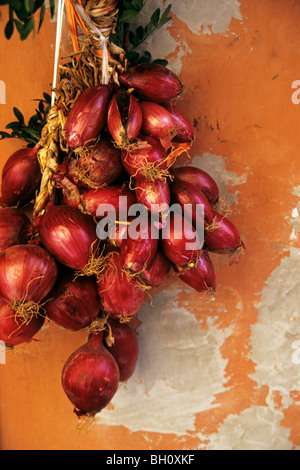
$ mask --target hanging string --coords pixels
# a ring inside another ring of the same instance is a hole
[[[63,23],[64,15],[64,8],[65,0],[58,0],[57,15],[56,39],[55,44],[54,70],[53,77],[52,87],[56,89],[57,75],[58,64],[59,56],[60,44],[61,40]],[[53,106],[55,101],[55,92],[53,89],[52,93],[51,98],[51,106]]]
[[[108,42],[108,37],[103,36],[102,32],[109,31],[111,28],[106,28],[101,31],[91,20],[89,16],[85,12],[81,5],[75,0],[74,1],[75,7],[81,17],[86,23],[89,27],[92,33],[94,33],[94,37],[100,41],[100,47],[102,50],[102,84],[109,84],[109,68],[108,70],[109,62],[109,57],[107,44]]]

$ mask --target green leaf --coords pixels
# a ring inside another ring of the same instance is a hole
[[[139,12],[141,11],[144,5],[144,1],[142,0],[132,0],[131,4],[133,8]]]
[[[43,23],[45,15],[46,7],[45,9],[45,5],[44,3],[41,7],[40,11],[40,15],[38,28],[38,32],[39,32]]]
[[[168,65],[168,61],[164,59],[157,59],[152,62],[155,63],[162,65],[166,67]]]
[[[30,17],[28,21],[23,25],[21,30],[20,33],[21,40],[25,40],[32,31],[34,31],[34,21],[33,17]]]
[[[51,18],[55,17],[54,16],[55,10],[55,0],[50,0],[50,10]]]
[[[14,24],[13,20],[9,20],[6,25],[5,28],[5,35],[7,39],[10,39],[13,33],[14,29]]]
[[[5,127],[5,129],[10,129],[14,130],[16,129],[20,129],[21,125],[20,126],[20,122],[16,121],[15,121],[8,123]]]
[[[168,16],[170,12],[172,6],[170,3],[167,8],[165,10],[162,15],[159,23],[159,27],[163,26],[165,24],[172,19],[172,18]]]
[[[14,107],[13,106],[13,111],[16,117],[21,124],[24,124],[24,117],[20,110],[18,108]]]
[[[122,23],[132,23],[138,14],[138,13],[136,10],[132,9],[130,10],[124,10],[121,14],[119,18],[119,22]]]
[[[137,37],[141,40],[143,38],[144,34],[144,28],[142,26],[138,26],[136,30],[136,33]]]
[[[151,22],[155,28],[158,25],[160,16],[160,10],[159,8],[155,10],[151,17]]]

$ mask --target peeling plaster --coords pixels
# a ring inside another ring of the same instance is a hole
[[[282,397],[283,405],[287,407],[293,403],[290,397],[290,390],[300,390],[300,361],[295,360],[300,350],[300,306],[299,302],[300,294],[300,249],[290,248],[290,256],[282,259],[279,266],[275,269],[265,283],[262,293],[261,301],[258,307],[258,323],[252,326],[251,342],[252,346],[252,358],[257,365],[253,378],[259,386],[268,385],[271,390],[278,390]]]
[[[220,348],[229,332],[225,330],[219,330],[214,327],[211,320],[207,319],[208,328],[202,331],[195,318],[187,309],[178,306],[176,298],[177,291],[174,287],[171,292],[164,291],[156,294],[153,307],[149,304],[145,304],[138,315],[142,323],[138,329],[139,337],[140,353],[136,369],[134,374],[127,383],[120,387],[112,402],[113,409],[103,409],[97,418],[98,423],[117,426],[122,425],[134,431],[147,431],[183,435],[188,431],[195,430],[195,414],[214,407],[213,403],[215,395],[223,391],[224,372],[227,361],[221,357]]]
[[[244,411],[238,416],[229,415],[220,427],[217,434],[211,435],[211,441],[207,450],[291,450],[294,446],[289,440],[289,431],[279,425],[283,418],[283,414],[279,411],[276,411],[266,407],[254,406]]]

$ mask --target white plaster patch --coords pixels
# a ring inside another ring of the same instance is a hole
[[[251,357],[257,365],[253,378],[259,386],[268,385],[271,390],[278,390],[282,396],[283,406],[289,406],[292,402],[289,391],[300,390],[300,361],[295,360],[299,352],[297,348],[300,338],[300,305],[299,301],[300,295],[300,250],[296,248],[291,248],[289,257],[283,258],[278,266],[267,280],[262,291],[261,301],[258,307],[258,322],[252,326],[251,342],[252,348]]]
[[[161,433],[172,433],[178,435],[183,435],[190,430],[195,430],[195,414],[214,407],[213,403],[215,395],[223,391],[224,372],[227,361],[220,356],[220,347],[224,341],[227,334],[226,330],[217,330],[208,319],[208,329],[202,330],[193,315],[184,308],[177,305],[176,296],[176,287],[170,291],[159,292],[154,298],[154,306],[145,303],[138,315],[143,324],[138,328],[139,336],[140,353],[135,373],[126,384],[122,384],[112,402],[114,409],[104,409],[96,416],[99,423],[108,425],[125,426],[133,431],[149,431]]]
[[[211,435],[211,441],[208,446],[208,450],[291,450],[293,445],[289,438],[289,430],[279,425],[284,417],[280,411],[276,411],[266,407],[255,406],[243,411],[238,416],[232,415],[228,416],[224,422],[220,427],[217,434]]]

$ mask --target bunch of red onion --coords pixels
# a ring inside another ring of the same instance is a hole
[[[30,222],[21,210],[34,201],[41,175],[37,156],[38,148],[22,149],[11,156],[4,167],[2,178],[2,207],[0,214],[0,340],[11,346],[30,341],[41,328],[46,318],[62,328],[74,331],[86,329],[88,341],[68,358],[62,372],[62,385],[77,414],[93,415],[105,407],[116,393],[120,382],[128,380],[134,371],[138,354],[138,344],[134,321],[149,292],[163,284],[172,269],[181,280],[198,292],[210,292],[216,290],[216,275],[210,253],[230,254],[239,252],[244,246],[237,228],[218,209],[219,189],[213,178],[203,170],[190,166],[176,167],[176,157],[192,145],[194,137],[193,126],[180,109],[178,100],[183,90],[179,77],[161,64],[139,64],[119,76],[119,84],[97,85],[85,90],[74,103],[67,117],[63,132],[68,150],[52,178],[58,197],[56,203],[49,201],[42,214]],[[137,215],[129,212],[136,202],[146,211],[147,223],[138,230]],[[200,219],[203,229],[202,241],[196,226]],[[173,204],[182,211],[175,214],[171,209]],[[115,217],[107,218],[111,210]]]

